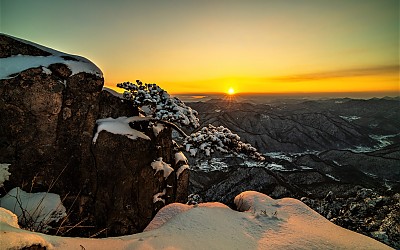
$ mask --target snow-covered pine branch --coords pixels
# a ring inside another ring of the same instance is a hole
[[[172,97],[164,90],[155,84],[143,83],[137,79],[136,83],[126,82],[117,84],[117,86],[125,90],[123,97],[126,99],[133,101],[134,105],[141,108],[145,112],[146,116],[179,124],[180,126],[184,126],[196,128],[199,127],[199,119],[197,118],[198,112],[187,106],[178,98]]]
[[[183,145],[190,154],[192,156],[196,156],[196,154],[202,153],[209,157],[213,152],[219,151],[219,152],[227,154],[230,153],[243,154],[257,160],[264,160],[264,158],[254,147],[247,143],[242,142],[237,134],[232,133],[229,129],[222,126],[216,127],[210,124],[206,127],[203,127],[200,131],[196,132],[185,138]]]
[[[185,126],[195,128],[199,127],[199,120],[197,117],[198,113],[194,110],[184,104],[182,101],[175,97],[171,97],[167,92],[155,84],[147,84],[137,80],[136,83],[126,82],[117,84],[118,87],[125,89],[123,97],[133,102],[135,106],[141,108],[147,116],[162,121],[170,123],[175,123],[180,126]],[[214,152],[218,151],[222,153],[228,154],[232,153],[237,154],[243,154],[257,160],[265,159],[258,153],[256,149],[249,144],[241,141],[239,136],[233,133],[228,129],[224,127],[215,127],[211,124],[199,131],[188,136],[184,140],[183,145],[189,153],[193,156],[201,153],[208,157]],[[186,134],[182,132],[183,136]]]

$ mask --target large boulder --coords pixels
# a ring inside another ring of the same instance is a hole
[[[154,124],[148,121],[135,123],[136,128],[146,134],[150,140],[140,138],[131,139],[123,135],[103,131],[99,133],[95,145],[92,140],[97,128],[96,121],[102,118],[128,116],[138,116],[138,111],[132,108],[132,104],[123,100],[111,91],[103,91],[104,80],[100,69],[88,60],[78,56],[70,55],[0,33],[0,163],[10,164],[9,169],[11,175],[1,191],[0,197],[12,188],[18,186],[28,192],[50,192],[60,194],[64,205],[70,213],[58,231],[64,233],[74,227],[68,234],[73,235],[91,236],[100,231],[104,232],[98,236],[127,234],[142,231],[158,210],[166,204],[177,201],[185,201],[182,194],[187,191],[188,177],[178,180],[175,171],[165,179],[162,172],[153,169],[152,163],[161,157],[164,162],[176,170],[170,129],[166,128],[155,134],[153,128]]]

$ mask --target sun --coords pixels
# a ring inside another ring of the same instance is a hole
[[[235,93],[235,91],[232,87],[228,89],[227,94],[230,95],[234,95]]]

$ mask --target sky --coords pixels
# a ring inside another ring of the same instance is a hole
[[[216,0],[212,1],[198,0],[151,0],[147,1],[101,0],[37,0],[33,1],[17,0],[0,0],[1,18],[0,26],[1,32],[38,43],[57,50],[86,57],[100,67],[104,74],[106,86],[114,88],[117,83],[139,79],[149,83],[156,83],[171,93],[225,93],[231,88],[237,93],[295,93],[330,92],[391,92],[399,95],[399,0]]]

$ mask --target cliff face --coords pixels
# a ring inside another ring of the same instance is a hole
[[[59,194],[64,201],[64,206],[72,211],[63,226],[73,226],[80,222],[78,229],[85,227],[85,233],[90,235],[102,230],[109,236],[133,233],[141,231],[164,204],[162,201],[153,202],[154,195],[166,189],[164,200],[166,204],[177,201],[176,197],[183,197],[180,190],[175,171],[165,179],[161,171],[156,172],[150,164],[160,157],[174,168],[173,150],[170,129],[166,128],[156,136],[149,122],[137,124],[151,140],[139,138],[133,140],[122,135],[118,135],[104,131],[100,132],[95,145],[92,138],[96,130],[96,121],[101,118],[126,116],[130,117],[138,114],[130,104],[107,92],[102,90],[104,81],[100,70],[85,58],[69,55],[15,38],[0,34],[0,58],[1,62],[0,87],[0,162],[9,164],[10,179],[4,183],[6,192],[17,185],[28,192],[49,192]],[[187,175],[180,175],[179,183],[187,187],[188,180]],[[80,235],[79,230],[71,230],[70,235]],[[1,189],[0,197],[6,193]]]

